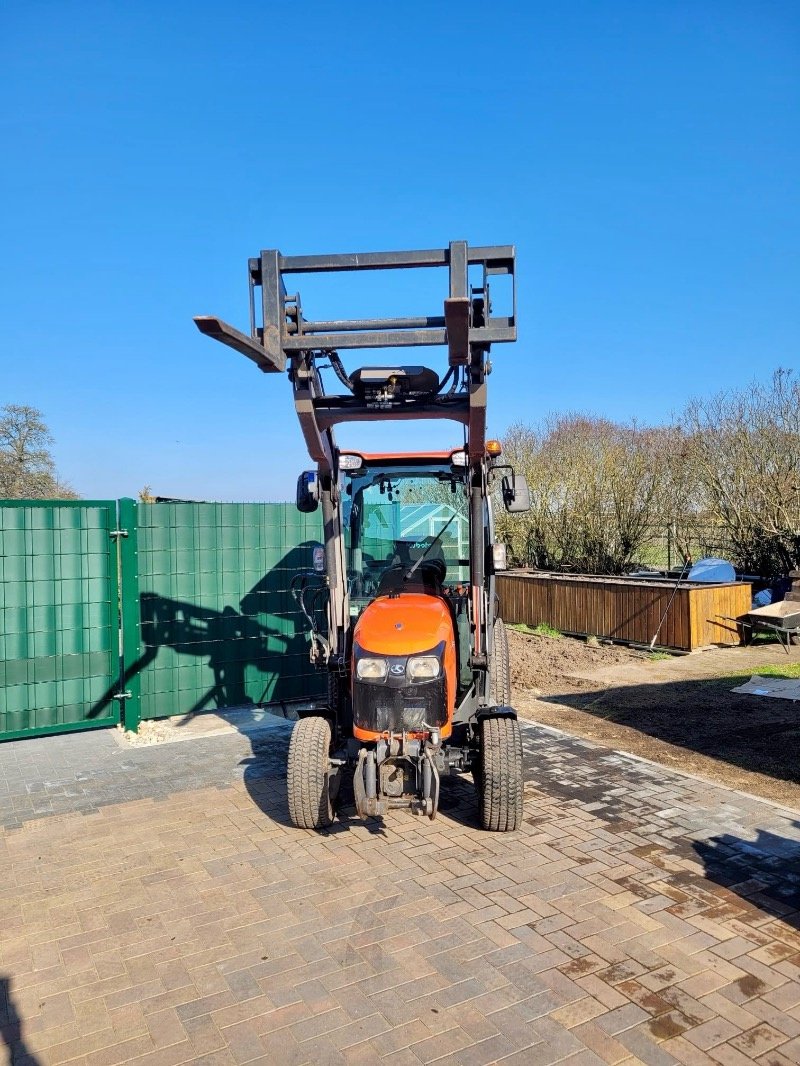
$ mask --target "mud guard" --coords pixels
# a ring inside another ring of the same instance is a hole
[[[478,722],[486,718],[508,718],[516,720],[518,715],[515,709],[509,706],[502,705],[494,707],[483,707],[478,709],[475,716]]]

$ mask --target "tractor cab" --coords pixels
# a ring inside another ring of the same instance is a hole
[[[469,491],[465,454],[462,448],[455,452],[413,457],[344,455],[343,527],[351,617],[359,631],[355,643],[369,642],[372,614],[361,617],[377,598],[404,601],[381,606],[382,618],[408,610],[409,596],[433,598],[440,606],[418,599],[430,619],[442,614],[440,625],[448,629],[445,645],[451,670],[446,698],[459,696],[471,685],[469,601],[470,572]],[[415,651],[426,653],[427,629],[419,616],[413,629],[420,632]],[[392,624],[397,625],[405,629],[401,616]]]
[[[422,580],[452,587],[469,584],[469,494],[465,466],[455,466],[450,455],[414,458],[359,456],[351,453],[341,457],[348,464],[343,473],[343,525],[348,581],[351,592],[351,609],[381,589],[403,589]]]

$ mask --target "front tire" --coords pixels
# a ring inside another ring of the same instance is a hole
[[[292,732],[288,754],[287,781],[289,816],[292,822],[297,828],[320,829],[332,825],[334,813],[331,791],[329,758],[331,742],[331,730],[328,721],[320,716],[309,716],[296,722]]]
[[[518,720],[510,717],[488,717],[481,720],[479,728],[479,768],[475,777],[478,794],[479,812],[482,828],[489,831],[506,832],[518,829],[522,819],[523,801],[522,746]]]

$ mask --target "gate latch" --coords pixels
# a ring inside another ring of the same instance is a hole
[[[127,690],[122,692],[115,694],[111,697],[112,699],[122,701],[132,698],[132,693]]]
[[[118,529],[116,530],[109,531],[110,538],[115,539],[128,536],[128,529]]]

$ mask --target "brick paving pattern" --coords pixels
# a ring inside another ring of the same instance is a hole
[[[319,835],[289,826],[283,786],[288,727],[283,722],[261,736],[226,735],[149,748],[121,749],[107,731],[0,744],[0,1062],[93,1066],[262,1063],[524,1064],[661,1063],[784,1066],[800,1062],[800,814],[525,723],[526,796],[524,828],[509,837],[478,831],[470,778],[445,782],[441,815],[433,822],[401,813],[362,824],[348,808],[330,831]]]

